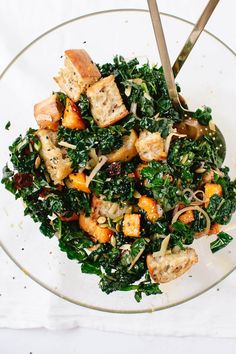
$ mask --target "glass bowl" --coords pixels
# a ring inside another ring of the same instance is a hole
[[[74,48],[85,48],[96,63],[110,62],[115,54],[120,54],[127,58],[138,57],[142,63],[148,59],[152,63],[160,63],[148,11],[133,9],[127,10],[122,9],[95,13],[73,19],[54,28],[42,35],[22,50],[8,66],[0,77],[0,95],[2,102],[1,108],[0,131],[1,146],[0,153],[0,166],[4,165],[8,159],[8,146],[19,133],[23,133],[30,127],[37,127],[33,115],[33,104],[49,96],[51,92],[58,89],[52,78],[63,64],[62,56],[65,49]],[[194,246],[199,256],[199,263],[183,276],[174,281],[161,286],[163,295],[144,297],[140,304],[135,301],[132,292],[118,292],[107,295],[98,288],[98,276],[82,274],[76,261],[71,261],[58,249],[58,238],[48,239],[39,232],[38,226],[30,218],[23,215],[23,206],[20,200],[15,201],[13,196],[1,186],[0,192],[1,246],[13,261],[27,274],[41,286],[66,300],[82,306],[102,311],[122,313],[137,313],[153,311],[167,308],[184,302],[201,294],[219,282],[235,269],[236,261],[236,242],[234,241],[226,248],[213,255],[210,251],[209,245],[211,238],[205,238],[194,241]],[[225,162],[231,169],[231,176],[235,177],[235,153],[236,149],[235,128],[235,84],[232,79],[232,72],[236,71],[235,53],[211,33],[204,32],[178,77],[177,81],[182,88],[182,92],[192,110],[204,104],[212,108],[215,121],[225,136],[227,144],[227,153]],[[192,27],[191,23],[167,14],[162,14],[162,18],[171,59],[173,63]],[[4,125],[11,120],[10,131],[4,130]],[[231,234],[236,237],[236,231],[232,230]],[[236,221],[235,216],[230,224]]]

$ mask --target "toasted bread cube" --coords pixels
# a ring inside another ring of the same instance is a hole
[[[98,225],[95,220],[94,221],[91,217],[87,217],[83,214],[80,214],[79,219],[79,224],[82,230],[83,230],[89,234],[94,241],[97,241],[101,243],[105,243],[109,242],[112,235],[114,235],[114,232],[110,229],[107,227],[104,228]]]
[[[123,145],[117,150],[107,155],[108,160],[107,161],[111,163],[113,162],[124,161],[129,161],[138,154],[135,146],[135,143],[138,137],[136,132],[132,129],[130,133],[130,135],[125,135],[123,138]]]
[[[125,236],[134,237],[140,237],[140,214],[125,214],[123,222],[123,232]]]
[[[66,105],[62,121],[62,124],[65,128],[72,129],[82,130],[86,128],[86,125],[77,106],[76,105],[71,99],[67,98],[66,101]]]
[[[205,189],[205,197],[207,198],[207,202],[205,203],[205,207],[207,207],[209,205],[210,199],[215,194],[219,196],[222,196],[222,191],[223,193],[222,186],[220,184],[208,183],[206,183],[204,187]]]
[[[87,93],[90,102],[92,115],[95,121],[99,127],[106,127],[111,125],[117,122],[123,118],[129,113],[124,104],[123,103],[119,90],[116,84],[114,74],[109,76],[101,79],[97,82],[88,88]]]
[[[66,93],[68,97],[72,99],[75,103],[78,101],[81,94],[86,92],[86,89],[91,85],[95,83],[101,76],[101,75],[97,67],[93,62],[87,52],[83,49],[72,49],[65,51],[65,56],[64,67],[60,69],[58,76],[54,77],[54,79],[62,90],[62,91]]]
[[[91,193],[90,189],[87,187],[86,182],[86,175],[82,172],[76,172],[78,173],[73,173],[69,175],[69,184],[70,188],[78,189],[79,190],[86,193]]]
[[[63,150],[56,146],[56,142],[57,134],[51,130],[43,129],[39,129],[36,133],[41,143],[41,148],[39,152],[40,156],[43,160],[45,164],[47,170],[51,178],[55,184],[59,184],[64,185],[63,180],[72,172],[71,163],[70,159],[66,156]]]
[[[179,221],[180,221],[185,224],[188,224],[195,220],[193,211],[191,210],[189,210],[179,216]]]
[[[162,160],[166,159],[167,155],[165,151],[164,150],[164,141],[159,132],[152,133],[146,130],[145,130],[140,133],[138,140],[137,140],[135,145],[139,155],[140,155],[141,160],[148,162],[154,160]]]
[[[149,220],[153,223],[154,223],[163,215],[163,211],[162,209],[155,199],[148,197],[144,195],[140,197],[138,202],[138,206],[146,212],[146,215]]]
[[[48,98],[34,105],[34,114],[36,121],[38,125],[41,129],[46,128],[54,130],[57,130],[58,124],[63,112],[63,106],[59,99],[58,95],[56,93],[54,94]]]
[[[179,277],[189,270],[192,266],[194,264],[198,262],[198,257],[194,249],[189,247],[184,250],[182,250],[177,253],[169,253],[163,256],[155,256],[155,253],[148,255],[146,259],[148,270],[152,279],[156,283],[164,283],[169,282]]]

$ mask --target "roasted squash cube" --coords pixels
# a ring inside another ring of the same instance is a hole
[[[146,215],[149,220],[153,223],[157,221],[162,215],[163,213],[162,209],[157,202],[157,201],[152,198],[146,196],[142,196],[139,198],[138,205],[138,206],[146,212]]]
[[[70,187],[76,189],[80,190],[81,191],[86,193],[90,193],[91,192],[89,188],[87,187],[86,182],[86,175],[82,172],[76,172],[78,173],[73,173],[69,175]]]
[[[62,120],[62,124],[65,128],[81,130],[85,129],[86,127],[85,121],[84,121],[78,108],[74,102],[71,100],[72,99],[66,98],[66,105],[63,118]]]
[[[194,222],[195,217],[194,219],[194,214],[192,210],[189,210],[179,216],[179,221],[180,221],[185,224],[188,224],[192,222],[193,220]]]
[[[207,202],[205,203],[205,207],[207,207],[209,203],[211,197],[216,194],[216,195],[221,196],[223,191],[221,185],[219,184],[210,183],[206,183],[205,186],[205,195],[207,199]]]

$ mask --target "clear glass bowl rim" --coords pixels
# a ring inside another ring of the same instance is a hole
[[[4,245],[0,239],[0,246],[7,256],[14,262],[16,266],[34,281],[42,287],[57,296],[63,299],[72,303],[86,308],[103,312],[115,313],[120,314],[132,314],[152,312],[158,311],[166,309],[182,304],[195,298],[203,294],[218,284],[226,278],[236,269],[236,265],[220,279],[203,290],[189,297],[175,303],[168,305],[160,307],[155,307],[149,310],[148,309],[136,310],[113,310],[94,306],[84,303],[63,295],[59,292],[51,288],[46,284],[24,269],[14,256],[12,256],[8,249]],[[18,58],[34,45],[37,42],[50,33],[68,24],[91,17],[106,14],[112,13],[129,12],[135,12],[148,13],[149,11],[145,9],[129,8],[122,8],[118,9],[104,10],[102,11],[94,12],[73,18],[53,27],[40,35],[31,42],[18,53],[10,62],[5,68],[0,75],[0,81],[8,71],[18,59]],[[206,33],[217,41],[229,51],[230,51],[232,55],[236,57],[236,52],[217,36],[207,30],[203,30]],[[167,13],[161,12],[161,15],[175,19],[179,21],[184,22],[192,26],[196,25],[192,22],[177,16]]]

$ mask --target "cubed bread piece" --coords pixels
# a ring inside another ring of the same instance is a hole
[[[56,146],[56,139],[57,135],[55,132],[45,129],[39,129],[36,134],[41,142],[41,148],[39,153],[45,164],[47,170],[51,178],[55,184],[59,184],[64,185],[63,180],[72,172],[71,163],[69,159],[65,154],[63,150]]]
[[[56,94],[54,94],[48,98],[34,105],[34,115],[38,125],[41,128],[48,128],[57,127],[57,123],[60,119],[62,115],[63,111],[63,106],[61,102],[60,101],[58,94],[54,93]]]
[[[179,277],[189,270],[192,266],[194,264],[198,262],[198,257],[194,249],[189,247],[184,250],[181,250],[177,253],[169,253],[163,256],[155,256],[155,253],[148,255],[146,259],[148,270],[152,279],[156,283],[165,283],[173,280]]]
[[[112,230],[107,227],[102,227],[97,224],[95,220],[94,221],[91,217],[87,217],[83,214],[80,214],[79,219],[79,224],[82,230],[83,230],[88,233],[95,242],[97,241],[101,243],[105,243],[109,242],[111,237],[114,233]]]
[[[159,132],[152,133],[146,130],[145,130],[140,133],[140,134],[138,139],[135,144],[137,150],[140,157],[143,161],[148,162],[154,160],[162,160],[166,159],[167,155],[165,151],[164,150],[164,140],[161,136]]]
[[[141,215],[139,214],[125,214],[123,222],[123,232],[125,236],[134,237],[140,237],[140,221]]]
[[[86,90],[90,85],[95,83],[101,76],[100,72],[88,54],[84,49],[71,49],[65,51],[65,56],[64,67],[59,70],[58,76],[54,77],[54,79],[60,87],[62,91],[66,93],[74,102],[78,101],[81,94],[86,92]]]
[[[123,140],[123,144],[119,149],[114,151],[107,155],[108,160],[107,161],[111,163],[114,162],[125,161],[129,161],[138,154],[135,145],[135,143],[138,137],[136,132],[132,129],[130,132],[130,135],[124,135]]]
[[[114,74],[109,76],[101,79],[97,82],[88,88],[87,93],[91,106],[92,115],[94,119],[98,126],[102,127],[106,127],[111,125],[117,122],[123,118],[129,113],[124,104],[123,103],[119,90],[116,84]]]

